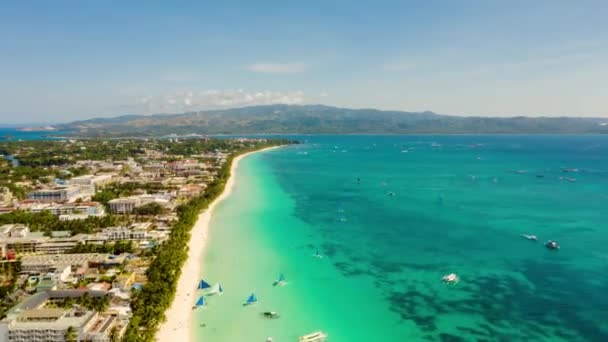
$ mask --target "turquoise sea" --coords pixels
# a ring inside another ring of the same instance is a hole
[[[201,276],[208,281],[221,283],[225,294],[208,298],[208,306],[197,310],[193,329],[198,341],[221,342],[265,341],[270,335],[274,342],[297,341],[298,336],[320,329],[330,335],[328,341],[348,342],[369,341],[608,341],[608,137],[596,136],[297,136],[304,144],[249,156],[240,163],[233,194],[218,206],[213,218]],[[454,271],[462,280],[456,285],[443,284],[441,277]],[[549,238],[561,243],[560,251],[550,251],[542,245]],[[241,305],[252,291],[260,302],[247,308]],[[282,317],[272,320],[260,316],[264,310],[276,310]],[[277,288],[271,284],[283,272],[289,284]],[[525,240],[520,234],[537,234],[539,242]],[[318,251],[323,259],[311,256]]]

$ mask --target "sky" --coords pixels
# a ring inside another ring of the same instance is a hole
[[[444,114],[498,116],[608,116],[608,1],[517,0],[371,1],[315,0],[295,1],[83,1],[43,0],[3,2],[0,6],[0,124],[68,122],[72,120],[133,114],[171,113],[272,103],[323,104],[353,108],[371,108],[416,111],[428,110]]]

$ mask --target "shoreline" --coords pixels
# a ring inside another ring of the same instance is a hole
[[[235,176],[240,161],[247,156],[257,153],[279,148],[284,146],[273,146],[254,151],[248,152],[235,157],[232,161],[230,169],[230,177],[226,183],[222,193],[212,202],[206,210],[199,214],[198,218],[190,233],[190,239],[188,243],[188,257],[182,268],[182,271],[177,286],[175,297],[171,306],[165,313],[166,319],[160,326],[156,336],[156,341],[192,341],[192,325],[193,313],[192,306],[196,299],[196,285],[200,277],[200,273],[202,269],[203,262],[202,258],[209,235],[211,218],[216,205],[218,204],[230,195],[235,184]]]

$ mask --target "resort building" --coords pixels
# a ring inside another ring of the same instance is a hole
[[[48,307],[47,303],[68,298],[77,298],[86,293],[91,297],[105,296],[107,292],[101,291],[48,291],[35,294],[8,311],[6,316],[0,323],[0,342],[64,342],[67,329],[71,328],[75,330],[76,341],[109,342],[112,330],[117,330],[119,337],[125,329],[118,318],[108,315],[104,315],[77,307],[68,309]]]
[[[60,187],[53,189],[45,189],[33,191],[28,194],[28,198],[35,201],[46,202],[66,202],[75,200],[81,196],[81,192],[79,187],[73,186],[67,187]]]
[[[10,250],[17,254],[30,253],[36,252],[37,246],[49,239],[39,232],[31,233],[27,226],[19,224],[9,224],[7,225],[0,226],[0,248],[3,252],[3,254]]]
[[[79,185],[85,185],[94,186],[96,189],[108,183],[112,180],[112,175],[108,174],[102,174],[100,175],[87,175],[76,177],[70,179],[70,184]]]
[[[29,201],[23,201],[19,207],[19,209],[29,211],[33,213],[37,213],[47,211],[64,219],[69,218],[71,214],[75,217],[81,217],[85,218],[91,216],[105,216],[105,211],[104,206],[97,202],[66,203],[61,204],[57,203],[40,203]]]
[[[96,267],[104,264],[110,258],[110,254],[96,253],[83,253],[81,254],[68,254],[46,255],[40,255],[24,256],[21,260],[21,264],[22,272],[29,273],[53,273],[59,270],[63,270],[69,266],[72,272],[85,271],[90,267]]]
[[[109,208],[112,212],[120,214],[132,213],[137,207],[141,205],[141,199],[135,196],[133,197],[121,198],[110,200],[108,203]]]

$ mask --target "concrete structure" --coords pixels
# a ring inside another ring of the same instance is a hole
[[[6,225],[0,226],[0,250],[6,251],[11,250],[18,254],[27,253],[32,253],[36,252],[36,247],[50,238],[44,237],[43,234],[38,232],[34,233],[30,233],[29,229],[27,226],[19,224],[10,224]]]
[[[22,272],[31,273],[46,273],[55,272],[58,270],[63,270],[69,266],[72,272],[83,269],[85,270],[89,267],[96,267],[105,263],[111,255],[102,253],[83,253],[81,254],[68,254],[46,255],[42,255],[24,256],[21,260],[21,264]]]
[[[46,202],[64,202],[71,201],[75,200],[81,196],[81,192],[79,187],[73,186],[66,187],[58,187],[54,189],[45,189],[33,191],[28,194],[28,198],[35,201]]]
[[[0,206],[11,206],[13,202],[13,196],[10,190],[6,187],[0,187]]]
[[[108,203],[109,208],[112,212],[121,214],[132,213],[137,207],[141,205],[141,201],[138,197],[132,196],[134,197],[121,198],[110,200]]]
[[[101,216],[105,215],[105,209],[100,203],[96,202],[67,203],[62,204],[54,203],[35,203],[27,202],[19,206],[20,209],[36,213],[47,211],[55,215],[61,216],[62,215],[68,215],[81,214],[87,216]]]
[[[12,309],[8,311],[6,317],[0,323],[0,342],[64,342],[66,331],[71,327],[76,331],[77,341],[109,342],[111,332],[116,326],[120,334],[125,330],[118,319],[114,317],[79,308],[66,309],[45,307],[48,302],[58,299],[77,298],[88,292],[91,297],[105,296],[107,292],[91,291],[49,291],[37,294],[20,303]]]

